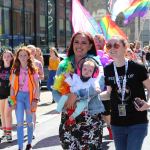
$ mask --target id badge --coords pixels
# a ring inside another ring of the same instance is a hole
[[[120,116],[126,116],[126,108],[125,104],[118,104],[119,117]]]

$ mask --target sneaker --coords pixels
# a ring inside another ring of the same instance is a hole
[[[35,130],[33,133],[32,139],[35,139],[36,137]]]
[[[34,136],[33,134],[32,139],[35,139],[35,135]]]
[[[0,138],[0,142],[5,142],[6,140],[6,135],[4,135]]]
[[[54,98],[51,103],[53,103],[51,104],[55,103]]]
[[[32,150],[32,148],[31,144],[27,144],[26,149],[24,150]]]
[[[4,140],[6,137],[6,135],[3,135],[1,138],[1,140]]]
[[[12,136],[11,135],[7,135],[6,138],[7,142],[10,143],[12,142]]]

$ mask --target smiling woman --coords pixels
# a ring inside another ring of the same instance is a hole
[[[142,145],[144,139],[147,134],[148,124],[147,116],[147,112],[148,104],[146,103],[146,99],[144,87],[150,91],[150,82],[149,77],[147,71],[145,67],[131,60],[125,59],[125,55],[127,48],[127,41],[120,37],[114,37],[109,40],[106,47],[107,47],[109,54],[113,59],[113,62],[108,65],[104,68],[105,80],[107,87],[107,91],[110,95],[111,107],[111,124],[116,150],[126,150],[130,149],[135,150],[141,150]],[[134,102],[138,98],[144,104],[139,108],[135,107]]]
[[[83,100],[84,101],[86,102],[88,107],[81,112],[74,120],[76,124],[68,124],[67,122],[68,118],[72,115],[76,107],[77,101],[77,96],[75,93],[71,92],[68,94],[68,98],[65,103],[64,109],[61,115],[61,121],[59,129],[59,135],[62,147],[65,149],[78,150],[76,149],[101,150],[102,148],[102,130],[101,109],[101,103],[97,96],[92,99],[93,100],[88,101],[88,95],[93,94],[94,90],[89,90],[88,88],[89,93]],[[70,46],[68,52],[67,58],[62,61],[59,65],[58,69],[56,73],[56,77],[54,84],[56,83],[56,79],[63,75],[67,73],[77,73],[78,69],[79,70],[80,65],[79,64],[82,59],[87,56],[93,57],[96,56],[96,49],[94,43],[94,41],[91,35],[91,34],[83,32],[76,32],[72,37]],[[61,93],[57,90],[53,90],[53,97],[56,102],[58,102],[61,98]],[[77,82],[74,87],[79,86]],[[103,86],[104,85],[104,81],[102,81]],[[61,87],[65,88],[64,87],[63,84]],[[69,70],[68,68],[69,65]]]
[[[8,105],[8,101],[7,99],[10,94],[10,87],[9,78],[13,61],[14,58],[12,52],[8,50],[5,50],[2,54],[2,58],[0,60],[1,61],[0,68],[0,114],[1,114],[0,118],[2,124],[3,136],[1,137],[0,138],[2,140],[6,138],[7,142],[11,142],[12,140],[12,132],[11,134],[12,128],[12,114],[11,116],[12,110]]]
[[[10,77],[10,83],[11,87],[9,99],[11,99],[13,101],[13,105],[11,105],[11,108],[15,108],[17,124],[17,133],[18,145],[18,149],[21,150],[23,149],[23,143],[24,131],[23,133],[24,127],[23,129],[24,123],[23,124],[24,117],[24,111],[26,114],[26,118],[28,134],[28,143],[26,147],[26,150],[31,150],[32,148],[31,143],[32,145],[33,129],[33,121],[32,123],[33,112],[35,112],[37,107],[37,103],[39,98],[39,82],[37,70],[35,66],[31,57],[30,49],[24,46],[18,49],[16,55],[12,70]]]

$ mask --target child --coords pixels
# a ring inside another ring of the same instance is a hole
[[[20,48],[19,48],[16,54],[15,62],[14,62],[11,75],[10,77],[11,89],[10,98],[11,103],[15,109],[16,113],[17,127],[17,134],[18,144],[19,150],[22,150],[23,148],[24,134],[23,130],[24,124],[24,110],[26,113],[27,130],[28,138],[28,143],[26,149],[27,150],[31,150],[32,148],[31,144],[32,142],[33,131],[32,112],[34,112],[36,110],[37,104],[39,97],[39,84],[38,75],[36,71],[36,69],[31,59],[30,50],[26,47],[22,47]]]
[[[88,58],[87,57],[81,65],[80,70],[80,75],[74,73],[71,77],[71,75],[66,75],[65,83],[66,82],[69,84],[71,92],[76,94],[77,96],[77,105],[75,111],[70,115],[69,119],[66,123],[66,125],[69,125],[74,124],[75,118],[83,111],[87,108],[88,110],[88,102],[93,98],[98,95],[101,91],[99,84],[99,80],[96,78],[94,78],[94,74],[98,72],[98,66],[94,60],[95,59]],[[58,103],[57,107],[57,111],[60,112],[62,111],[65,103],[68,98],[67,95],[63,95]],[[101,112],[105,111],[104,110],[104,108],[101,102]],[[90,91],[91,90],[94,89],[94,91],[91,96]]]
[[[58,55],[57,51],[55,47],[51,47],[50,50],[49,65],[48,67],[49,73],[47,84],[48,91],[49,89],[51,91],[52,90],[51,87],[52,86],[54,82],[54,78],[59,64],[60,63],[60,59]]]
[[[5,50],[2,54],[2,58],[0,66],[0,109],[2,125],[2,129],[4,133],[2,137],[1,136],[1,140],[6,139],[8,143],[9,142],[12,142],[12,133],[11,135],[12,127],[12,109],[8,107],[8,103],[7,99],[10,94],[10,89],[9,80],[10,72],[13,61],[13,55],[11,51],[7,50]]]

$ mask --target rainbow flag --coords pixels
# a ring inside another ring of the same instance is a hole
[[[111,12],[111,17],[114,22],[119,14],[120,13],[122,12],[129,7],[134,0],[114,0],[116,1],[113,0],[113,3],[111,9],[112,7]]]
[[[116,35],[118,35],[124,37],[126,40],[127,38],[127,37],[125,33],[116,25],[114,21],[112,21],[109,15],[106,15],[106,16],[102,18],[100,22],[100,26],[102,30],[103,34],[104,35],[106,40],[107,40]]]
[[[79,31],[90,32],[93,36],[97,34],[102,34],[102,31],[101,31],[99,26],[97,22],[96,22],[92,16],[81,4],[79,0],[73,0],[72,5],[72,23],[73,29],[75,33]]]
[[[146,13],[148,10],[150,6],[150,0],[134,0],[128,8],[123,11],[123,13],[125,18],[124,23],[127,24],[131,21],[136,17],[139,16],[139,17],[143,17]]]

